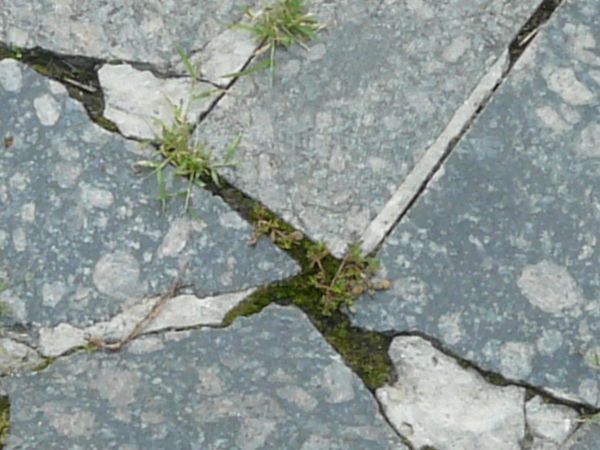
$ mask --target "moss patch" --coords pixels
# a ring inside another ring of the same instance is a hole
[[[310,278],[315,274],[315,269],[305,269],[301,274],[282,282],[272,284],[260,289],[228,313],[223,323],[227,327],[239,316],[248,316],[258,313],[272,302],[282,305],[293,305],[301,309],[309,318],[313,324],[326,340],[343,358],[348,365],[363,381],[368,388],[375,389],[387,383],[394,381],[394,371],[388,352],[392,338],[383,334],[364,330],[352,326],[346,313],[339,310],[329,312],[323,311],[322,292],[312,284]],[[327,264],[333,272],[339,262],[329,255]]]
[[[10,426],[10,403],[8,397],[4,396],[0,398],[0,447],[4,449],[4,447]]]

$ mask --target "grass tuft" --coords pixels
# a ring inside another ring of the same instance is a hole
[[[373,258],[362,257],[359,244],[353,245],[334,271],[329,270],[322,262],[330,255],[323,244],[317,244],[308,250],[308,257],[311,262],[311,267],[318,268],[317,272],[309,277],[309,282],[322,293],[321,300],[324,314],[329,315],[343,306],[353,311],[354,303],[357,298],[366,292],[372,293],[376,290],[384,290],[389,288],[389,280],[372,281],[379,268],[379,262]]]
[[[172,125],[161,123],[162,137],[157,149],[161,159],[157,160],[147,160],[138,162],[135,166],[150,168],[155,171],[159,193],[157,199],[162,203],[163,211],[169,199],[176,196],[185,195],[184,211],[189,210],[193,187],[196,186],[201,188],[205,186],[205,180],[210,180],[220,187],[221,182],[218,169],[235,166],[233,159],[241,138],[234,139],[228,148],[221,162],[214,161],[210,151],[201,143],[194,143],[192,139],[193,127],[186,119],[185,112],[182,108],[175,108]],[[175,175],[184,177],[188,179],[187,189],[183,192],[171,193],[167,192],[164,171],[169,164],[175,168]]]
[[[300,244],[304,236],[301,232],[295,230],[261,206],[256,206],[252,212],[252,218],[254,226],[254,232],[252,237],[248,243],[251,245],[255,245],[260,237],[267,235],[274,244],[285,250],[289,250],[293,247]]]
[[[246,16],[250,19],[250,24],[238,24],[234,27],[246,30],[253,34],[260,45],[256,55],[269,52],[269,60],[268,65],[273,76],[275,65],[275,53],[277,48],[289,48],[294,45],[299,45],[305,48],[307,43],[313,39],[320,30],[325,27],[307,12],[304,0],[279,0],[273,4],[265,7],[258,12],[252,12],[249,8],[246,12]]]

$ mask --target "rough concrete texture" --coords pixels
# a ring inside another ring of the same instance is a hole
[[[108,64],[102,66],[98,72],[98,78],[103,92],[105,104],[104,116],[116,124],[123,135],[128,137],[151,140],[161,138],[163,128],[170,128],[176,118],[192,123],[197,123],[201,113],[207,111],[217,91],[210,83],[194,82],[189,78],[178,78],[162,79],[157,77],[147,70],[138,70],[126,64],[113,65]],[[193,100],[205,93],[207,96]]]
[[[335,254],[341,255],[348,244],[360,235],[446,125],[480,79],[507,47],[520,27],[540,2],[470,0],[466,1],[425,3],[420,1],[360,2],[347,0],[338,2],[313,1],[315,16],[329,25],[307,52],[300,48],[278,53],[274,80],[265,72],[241,79],[197,131],[199,137],[221,151],[235,135],[243,136],[239,151],[240,166],[227,176],[234,184],[257,198],[316,240],[324,240]]]
[[[209,45],[213,39],[226,31],[228,26],[239,21],[243,15],[244,8],[256,2],[246,0],[206,0],[199,2],[192,0],[153,0],[141,2],[123,2],[119,0],[37,0],[33,2],[18,0],[3,0],[0,15],[0,40],[8,44],[28,48],[37,46],[60,53],[88,56],[105,60],[131,61],[149,64],[164,72],[177,67],[179,72],[184,72],[177,50],[178,46],[195,55],[196,59],[208,67],[219,67],[219,60],[213,62],[215,44]],[[240,41],[232,55],[232,59],[248,46]],[[232,50],[231,46],[224,45],[223,51]],[[245,62],[247,55],[243,53],[241,61]],[[202,50],[208,46],[210,50],[204,54]]]
[[[471,450],[497,450],[520,449],[519,442],[525,437],[525,420],[523,407],[526,390],[514,386],[502,387],[489,384],[474,371],[461,368],[456,361],[437,350],[427,341],[419,337],[396,337],[390,348],[390,356],[397,372],[398,379],[395,384],[377,390],[377,397],[383,405],[385,413],[395,428],[417,448],[427,446],[442,450],[452,449]]]
[[[594,0],[566,2],[524,55],[491,103],[442,168],[435,180],[386,241],[379,256],[392,286],[389,291],[358,303],[355,324],[379,330],[417,330],[440,339],[447,348],[486,369],[497,371],[509,379],[521,380],[562,396],[600,407],[600,377],[593,363],[600,341],[600,252],[597,241],[600,224],[599,144],[600,140],[600,60],[597,43],[600,38],[600,3]]]
[[[562,450],[595,450],[600,449],[600,425],[596,423],[587,423],[583,425],[561,449]]]
[[[219,199],[200,189],[193,188],[192,205],[187,214],[183,209],[183,199],[177,196],[168,201],[164,210],[156,199],[159,192],[155,177],[151,172],[135,173],[133,166],[138,161],[154,157],[155,152],[107,132],[92,123],[79,104],[69,98],[61,85],[45,79],[13,61],[0,61],[0,136],[4,141],[0,159],[0,274],[10,287],[0,293],[0,298],[16,320],[50,327],[65,321],[80,327],[108,318],[146,296],[159,294],[167,290],[181,272],[185,281],[194,284],[187,291],[201,297],[221,293],[238,291],[289,276],[297,271],[297,265],[267,240],[262,240],[253,248],[246,244],[252,233],[250,226]],[[187,189],[185,180],[173,177],[165,173],[168,192],[179,192]]]
[[[42,372],[5,379],[2,384],[11,397],[11,425],[6,448],[166,449],[338,449],[406,449],[380,415],[375,401],[359,380],[324,341],[301,312],[292,308],[270,307],[260,315],[238,320],[231,328],[170,334],[143,338],[120,354],[82,353],[61,359]]]

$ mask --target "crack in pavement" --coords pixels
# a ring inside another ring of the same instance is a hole
[[[413,169],[413,173],[418,172],[419,180],[407,179],[398,190],[400,200],[392,198],[366,230],[362,240],[364,253],[375,253],[394,227],[398,224],[420,197],[424,193],[460,140],[468,131],[491,100],[496,91],[510,74],[512,67],[534,39],[538,30],[552,15],[561,4],[563,0],[545,0],[522,28],[506,51],[480,81],[463,106],[458,110],[440,137],[428,150],[422,160],[427,160],[426,167]],[[558,397],[541,388],[506,378],[499,374],[486,370],[446,349],[438,339],[416,332],[383,333],[389,340],[401,336],[417,336],[428,341],[437,349],[458,362],[461,366],[475,370],[490,384],[505,386],[517,386],[534,393],[549,401],[575,409],[580,414],[591,414],[599,411],[587,405]],[[221,187],[208,182],[207,189],[225,200],[228,205],[241,214],[245,220],[250,221],[248,213],[255,205],[265,206],[228,183]],[[101,116],[102,112],[94,117],[85,101],[86,84],[78,79],[58,78],[45,74],[68,86],[69,91],[83,91],[72,97],[83,103],[92,121]],[[87,60],[85,66],[93,63],[93,69],[88,69],[86,76],[94,75],[96,79],[84,77],[86,81],[93,80],[91,87],[97,95],[101,96],[103,105],[102,90],[96,74],[99,66],[116,62],[89,58],[74,57]],[[193,126],[198,127],[230,91],[240,77],[233,77]],[[410,448],[414,448],[406,438],[395,429],[385,411],[382,404],[376,396],[374,387],[367,386],[378,406],[381,415],[392,429]],[[149,64],[124,61],[141,70],[148,70],[161,78],[175,78],[184,76],[158,71]],[[166,329],[149,332],[156,335],[168,331],[185,331],[208,327],[205,325]],[[23,62],[33,67],[34,63],[27,63],[29,53],[40,49],[24,50]],[[246,61],[241,70],[246,70],[256,58],[256,52]],[[44,56],[69,59],[69,55],[57,55],[43,51]],[[344,359],[347,366],[356,373],[355,368]],[[215,86],[222,87],[207,80],[198,81],[207,81]],[[308,311],[303,312],[313,320]],[[74,352],[70,352],[58,357],[67,356]],[[118,130],[109,130],[119,134]]]

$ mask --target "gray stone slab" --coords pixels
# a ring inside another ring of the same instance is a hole
[[[524,2],[515,0],[492,2],[481,0],[442,2],[370,2],[348,0],[339,2],[313,1],[311,11],[328,26],[308,52],[298,47],[278,54],[274,85],[266,72],[241,79],[234,87],[233,95],[226,97],[198,129],[198,137],[221,149],[236,134],[243,136],[239,151],[240,166],[229,176],[232,182],[259,199],[316,240],[324,240],[333,252],[340,256],[349,242],[356,240],[450,120],[481,78],[500,56],[539,1]]]
[[[81,353],[61,359],[42,372],[6,379],[3,384],[11,399],[11,425],[6,448],[34,449],[73,448],[98,449],[112,448],[131,449],[311,449],[406,449],[380,415],[375,400],[360,381],[329,346],[298,309],[272,306],[258,316],[240,319],[227,329],[175,333],[141,339],[119,354]]]
[[[91,122],[79,104],[68,97],[63,87],[36,74],[13,61],[0,61],[0,136],[4,141],[0,153],[0,276],[8,280],[9,288],[0,293],[0,300],[7,304],[18,320],[50,326],[66,321],[79,326],[106,319],[145,296],[160,294],[170,287],[183,266],[187,266],[184,279],[194,284],[190,290],[200,297],[213,294],[237,291],[290,276],[298,270],[297,264],[265,239],[253,249],[246,244],[252,233],[250,226],[218,198],[200,189],[194,189],[191,209],[186,214],[182,196],[169,201],[164,211],[156,198],[159,189],[151,172],[135,174],[132,166],[138,161],[154,156],[154,152],[103,130]],[[185,190],[186,181],[166,175],[171,193]]]
[[[124,2],[120,0],[38,0],[34,2],[19,0],[3,0],[0,15],[0,42],[25,47],[40,47],[60,53],[83,55],[103,59],[133,61],[149,63],[161,69],[168,69],[179,65],[178,46],[193,52],[198,52],[208,45],[212,39],[224,32],[229,25],[240,20],[245,7],[254,2],[246,0],[155,0],[140,2]],[[212,56],[209,50],[207,57]]]
[[[600,218],[600,58],[596,44],[600,37],[600,3],[592,0],[564,3],[548,26],[529,48],[486,110],[447,161],[439,175],[384,244],[379,256],[384,266],[383,274],[393,282],[390,290],[358,303],[355,324],[379,330],[418,330],[441,340],[446,347],[487,369],[493,370],[511,379],[524,381],[576,400],[600,406],[600,374],[591,363],[600,346],[600,250],[597,243]]]

